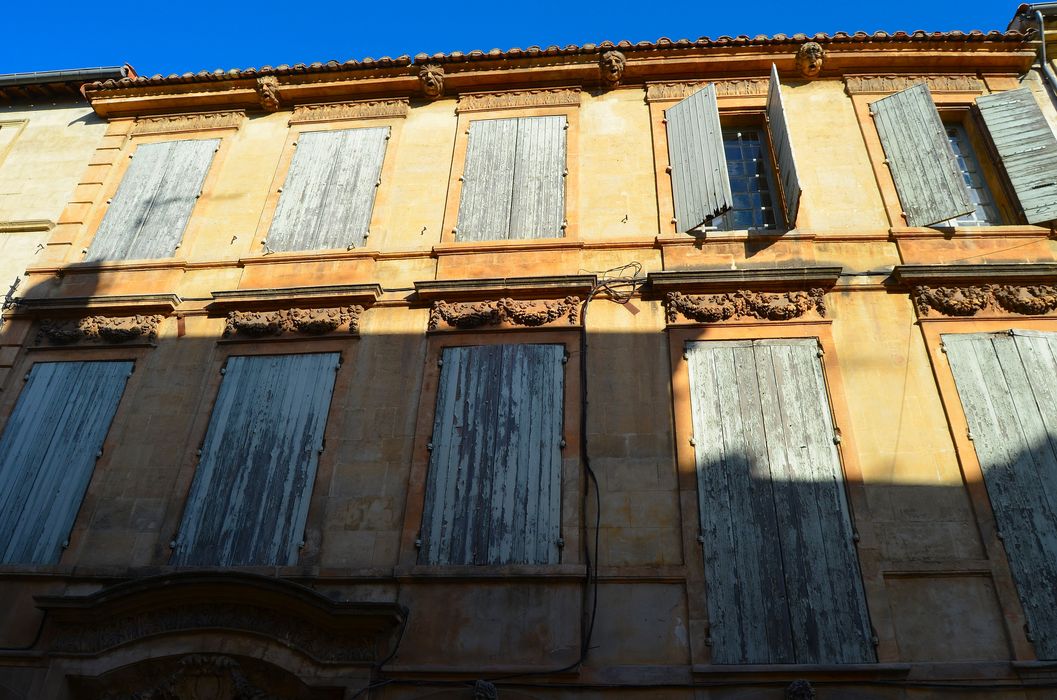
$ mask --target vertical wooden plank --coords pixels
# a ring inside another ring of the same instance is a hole
[[[801,188],[797,174],[793,147],[789,129],[787,124],[781,92],[781,87],[776,65],[772,65],[766,108],[770,136],[776,157],[778,177],[785,205],[785,218],[788,229],[795,228],[801,193]]]
[[[566,155],[566,118],[562,116],[526,117],[517,119],[517,140],[515,153],[512,198],[509,232],[510,239],[552,238],[563,237]]]
[[[457,228],[457,241],[478,241],[508,239],[510,235],[509,229],[513,188],[518,119],[477,120],[470,123]]]
[[[231,357],[212,413],[199,464],[185,510],[172,563],[176,565],[288,565],[296,563],[334,385],[334,377],[340,357],[337,353]]]
[[[331,249],[363,246],[366,240],[389,132],[389,127],[377,127],[345,130],[335,158],[335,164],[331,174],[331,182],[326,191],[318,217],[316,239],[311,243],[314,249]]]
[[[929,226],[973,212],[975,208],[927,86],[924,82],[869,104],[906,219],[908,226]]]
[[[319,249],[319,228],[325,215],[324,204],[337,162],[337,156],[345,131],[304,132],[297,137],[295,151],[267,238],[268,247],[278,252]]]
[[[58,562],[62,544],[70,532],[92,475],[96,458],[108,432],[134,363],[126,361],[36,363],[0,439],[0,563],[46,564]]]
[[[709,83],[689,97],[669,108],[665,112],[672,183],[678,231],[685,232],[709,222],[732,207],[733,201],[729,179],[714,84]]]
[[[976,102],[999,156],[1000,161],[1013,188],[1028,223],[1042,223],[1057,219],[1057,140],[1028,87],[979,97]]]

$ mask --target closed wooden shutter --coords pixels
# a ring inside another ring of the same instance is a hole
[[[784,203],[784,214],[788,228],[795,228],[801,193],[801,187],[797,175],[793,147],[785,114],[777,68],[772,64],[767,103],[768,129],[775,156],[779,182]]]
[[[268,247],[275,251],[294,251],[362,247],[366,240],[389,133],[389,127],[303,133],[298,137],[296,149],[267,239]]]
[[[717,663],[857,663],[875,660],[840,464],[816,340],[778,340],[691,342],[686,347],[690,381],[706,584],[713,660]]]
[[[47,362],[34,365],[0,440],[0,563],[50,564],[58,562],[63,542],[69,535],[133,365],[130,361],[94,361],[90,362]]]
[[[561,491],[561,451],[564,381],[564,345],[515,344],[445,348],[439,384],[422,528],[421,564],[550,564],[559,562]]]
[[[979,97],[976,101],[1006,173],[1028,223],[1042,223],[1057,219],[1057,141],[1029,88],[1023,87],[1015,90]]]
[[[231,357],[214,406],[198,466],[185,509],[172,562],[176,565],[293,565],[297,560],[331,399],[339,357],[337,353],[305,354]]]
[[[90,245],[86,259],[92,261],[166,258],[173,255],[180,241],[202,187],[207,172],[220,142],[216,139],[162,142],[140,145],[134,153],[132,161]]]
[[[566,146],[566,118],[561,116],[471,121],[470,125],[456,239],[469,241],[561,237],[564,213]]]
[[[693,94],[665,111],[669,156],[678,231],[685,232],[709,222],[732,207],[733,201],[726,160],[714,84],[709,83]]]
[[[907,89],[873,102],[870,107],[907,222],[907,226],[931,226],[976,210],[926,83],[920,83]]]
[[[1039,658],[1050,660],[1057,658],[1057,472],[1057,334],[1015,330],[1009,333],[989,334],[942,335],[942,340],[955,381],[997,524]]]

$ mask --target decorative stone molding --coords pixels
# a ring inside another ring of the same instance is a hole
[[[526,90],[468,93],[460,94],[457,109],[458,113],[512,108],[562,106],[579,106],[581,89],[577,87],[567,87],[563,88],[545,88]]]
[[[795,60],[795,67],[802,77],[810,79],[818,77],[822,69],[825,56],[825,52],[822,46],[818,42],[810,41],[805,43],[798,49]]]
[[[742,318],[752,318],[777,321],[799,318],[813,310],[821,317],[826,317],[825,290],[821,288],[814,288],[807,291],[767,292],[758,292],[743,290],[725,293],[693,295],[676,292],[668,292],[665,297],[666,314],[668,323],[677,323],[682,318],[692,322],[712,323]]]
[[[443,94],[444,90],[444,70],[442,66],[438,64],[430,63],[423,66],[419,71],[418,76],[422,91],[429,98],[433,100],[440,98]]]
[[[301,309],[297,308],[272,311],[232,311],[228,313],[224,336],[239,335],[257,338],[268,336],[276,336],[291,332],[309,335],[321,335],[336,331],[346,325],[349,333],[354,334],[358,332],[359,319],[364,311],[363,306],[351,305],[342,307]]]
[[[647,83],[646,102],[680,100],[684,99],[703,87],[710,82],[715,85],[717,96],[742,96],[747,97],[766,96],[769,88],[769,78],[746,78],[744,79],[720,79],[709,81],[686,81]]]
[[[280,100],[278,88],[279,84],[278,78],[274,76],[264,76],[257,79],[257,93],[258,91],[261,107],[267,112],[276,112],[280,107]]]
[[[984,92],[984,82],[978,77],[971,75],[853,75],[845,77],[846,92],[850,95],[865,93],[894,93],[908,88],[924,81],[932,93],[955,92]]]
[[[252,683],[243,671],[241,665],[232,657],[207,654],[195,654],[182,657],[175,663],[176,669],[149,687],[107,684],[107,690],[103,696],[112,700],[128,698],[159,700],[176,700],[182,698],[230,698],[234,700],[271,700],[275,697]],[[150,678],[148,674],[142,674],[142,678]]]
[[[350,102],[297,105],[294,109],[288,124],[323,122],[346,120],[376,118],[403,118],[408,115],[408,99],[385,99]]]
[[[231,110],[229,111],[207,112],[201,113],[140,117],[135,120],[130,133],[134,136],[149,134],[158,134],[236,128],[240,125],[245,115],[244,110]]]
[[[464,303],[447,303],[443,301],[435,301],[430,309],[429,330],[437,330],[442,322],[453,328],[464,329],[471,329],[489,325],[508,324],[529,327],[538,327],[554,322],[565,316],[569,325],[577,325],[580,299],[574,296],[567,296],[562,301],[538,300],[524,301],[505,298],[494,301],[487,301]]]
[[[815,700],[816,693],[812,685],[809,681],[800,679],[792,682],[785,688],[785,700]]]
[[[1057,310],[1057,285],[1031,285],[989,284],[968,286],[936,286],[920,285],[912,287],[911,294],[916,308],[920,316],[928,316],[933,310],[945,316],[960,317],[971,317],[982,311],[987,310],[1024,315],[1043,315]]]
[[[158,327],[164,317],[160,315],[138,315],[129,317],[93,316],[76,319],[41,319],[36,343],[43,345],[46,341],[53,345],[68,345],[84,341],[116,344],[137,340],[152,341],[156,338]]]
[[[600,76],[603,84],[611,88],[615,88],[621,81],[626,65],[626,58],[624,54],[617,50],[608,50],[601,54],[599,64]]]

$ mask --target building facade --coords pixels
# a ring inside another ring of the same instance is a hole
[[[4,261],[22,280],[0,332],[0,591],[0,693],[13,698],[794,697],[922,698],[956,693],[1027,699],[1053,695],[1057,638],[1057,413],[1057,138],[1057,115],[1029,35],[1015,32],[748,37],[520,49],[106,80],[84,86],[83,137],[37,146],[24,136],[52,112],[29,107],[0,167],[0,182],[24,182],[25,158],[54,147],[56,177],[46,178],[65,202],[32,255]],[[12,220],[45,219],[24,191]]]

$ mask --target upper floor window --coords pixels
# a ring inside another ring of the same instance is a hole
[[[564,236],[567,120],[565,116],[539,116],[470,121],[456,236],[459,241],[555,238]]]
[[[724,129],[722,133],[727,169],[731,190],[731,206],[726,212],[713,220],[712,224],[718,231],[775,229],[773,170],[767,141],[762,129],[748,128]]]
[[[954,155],[957,166],[962,175],[974,208],[971,212],[947,221],[942,225],[963,227],[997,225],[1003,223],[982,168],[965,127],[961,123],[945,124],[946,133]]]
[[[200,139],[147,143],[140,145],[132,155],[132,160],[88,249],[86,260],[95,261],[163,258],[174,255],[200,193],[207,173],[220,143],[220,139]]]

